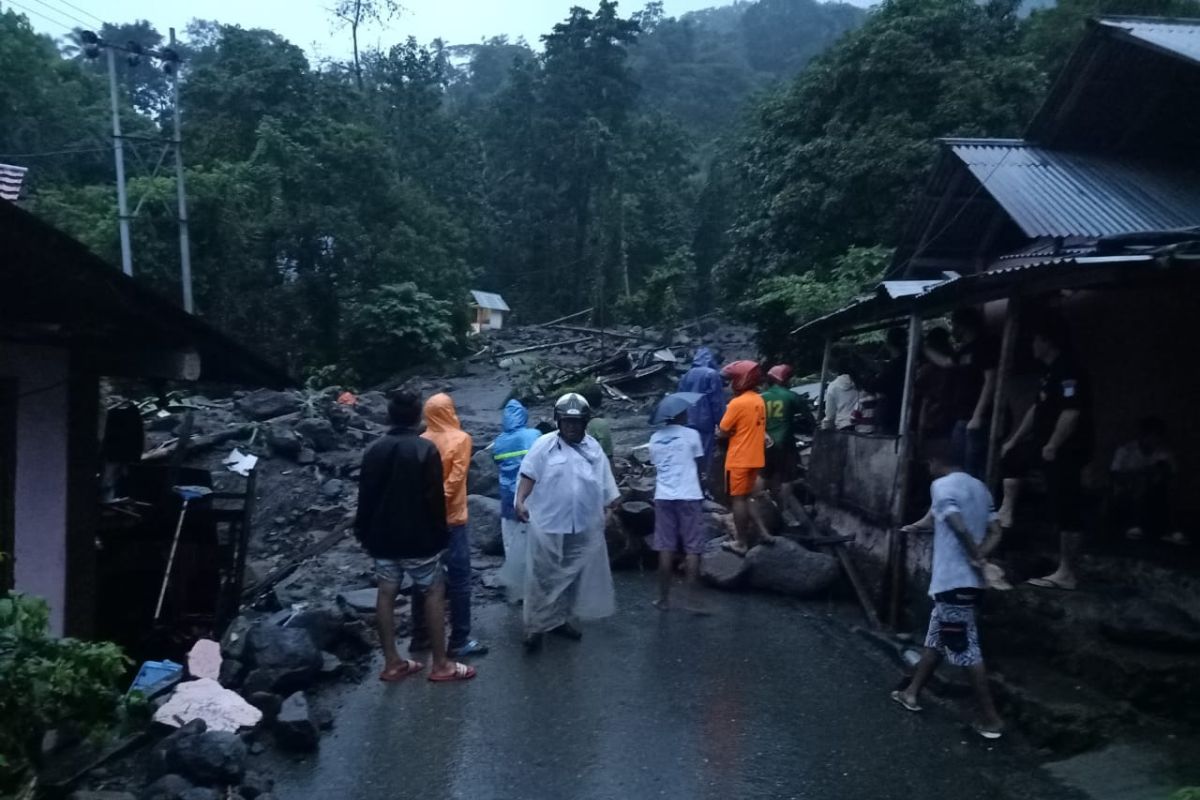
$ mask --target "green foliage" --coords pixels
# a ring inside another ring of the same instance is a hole
[[[790,339],[788,333],[799,325],[841,308],[868,290],[882,278],[884,270],[891,256],[891,250],[878,247],[866,248],[852,247],[826,265],[819,265],[799,274],[778,275],[765,279],[757,285],[755,294],[742,302],[740,310],[744,317],[756,320],[759,330],[759,345],[765,355],[774,358],[789,356],[804,359],[812,353],[800,354],[786,352]]]
[[[1178,790],[1172,794],[1169,800],[1200,800],[1200,787],[1185,787]]]
[[[371,383],[414,365],[442,360],[454,355],[458,350],[456,310],[451,302],[438,300],[419,289],[415,283],[408,282],[400,284],[387,284],[366,292],[362,299],[348,306],[344,326],[346,362]]]
[[[669,331],[684,320],[686,310],[683,301],[693,295],[695,269],[691,253],[684,249],[673,254],[660,266],[653,268],[641,283],[639,290],[620,300],[617,305],[617,312],[622,320],[631,324],[646,325],[651,320],[654,327]]]
[[[43,600],[16,593],[10,593],[0,598],[0,721],[0,791],[10,788],[26,768],[36,767],[44,733],[66,723],[86,732],[116,722],[121,697],[115,686],[129,662],[116,645],[54,638],[48,634],[49,609]]]

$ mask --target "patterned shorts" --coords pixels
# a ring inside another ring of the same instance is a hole
[[[400,586],[406,573],[412,580],[415,588],[423,594],[443,580],[443,552],[428,558],[402,559],[375,559],[375,570],[377,579],[381,582],[393,583]]]
[[[924,647],[941,652],[952,666],[967,667],[983,663],[983,659],[979,641],[975,606],[951,604],[938,601],[935,605],[930,620]]]

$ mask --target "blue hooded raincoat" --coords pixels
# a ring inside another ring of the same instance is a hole
[[[724,415],[726,405],[722,380],[720,376],[718,363],[710,350],[706,347],[702,347],[697,350],[693,362],[693,366],[680,380],[678,391],[702,393],[705,397],[689,409],[688,424],[700,434],[704,450],[704,459],[706,467],[713,453],[715,428]]]
[[[492,447],[494,459],[499,469],[499,476],[502,516],[507,519],[513,519],[515,515],[514,506],[521,462],[531,446],[541,435],[538,430],[527,427],[528,413],[524,406],[516,399],[508,401],[503,410],[503,431],[495,440]]]

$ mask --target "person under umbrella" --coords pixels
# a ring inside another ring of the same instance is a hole
[[[515,507],[517,519],[529,523],[523,615],[526,651],[535,652],[541,648],[545,632],[576,640],[583,638],[573,620],[602,618],[615,613],[615,599],[605,537],[606,512],[620,497],[608,460],[597,441],[585,433],[591,410],[586,400],[577,393],[564,394],[555,404],[554,415],[559,430],[541,436],[532,446],[521,464]]]

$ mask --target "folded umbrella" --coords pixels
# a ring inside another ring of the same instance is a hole
[[[650,417],[650,425],[657,425],[665,424],[680,414],[688,410],[703,398],[704,394],[693,392],[678,392],[666,396],[658,403]]]

